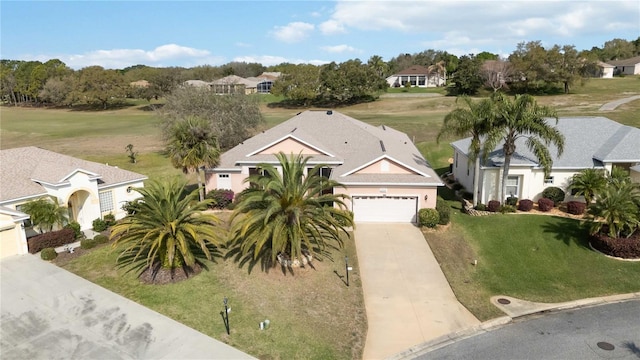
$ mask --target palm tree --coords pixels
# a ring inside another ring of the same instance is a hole
[[[204,191],[201,170],[202,167],[213,167],[217,166],[219,162],[220,152],[215,134],[210,124],[204,119],[196,117],[189,117],[185,119],[177,121],[169,127],[166,136],[166,151],[169,156],[174,167],[182,169],[184,173],[192,172],[196,171],[197,177],[200,201],[204,200]]]
[[[201,264],[203,259],[211,259],[215,246],[221,243],[221,229],[215,226],[220,222],[215,215],[201,212],[207,209],[212,200],[197,201],[197,189],[183,197],[186,181],[174,178],[164,182],[150,181],[142,188],[134,189],[143,196],[140,200],[129,205],[134,209],[124,219],[112,227],[110,238],[115,240],[113,244],[114,248],[121,244],[126,246],[118,258],[120,266],[129,266],[133,269],[140,269],[141,273],[150,268],[155,275],[161,267],[172,270],[183,268],[187,274],[197,263]]]
[[[580,196],[580,195],[584,196],[587,207],[591,204],[596,195],[605,188],[607,181],[603,170],[591,168],[583,170],[573,176],[570,182],[570,189],[574,191],[576,195]]]
[[[371,56],[367,63],[370,68],[381,78],[384,78],[384,76],[388,69],[388,64],[383,60],[381,56],[377,55],[372,55],[374,56]]]
[[[469,147],[469,160],[475,162],[474,175],[473,204],[476,207],[478,200],[479,174],[480,172],[480,154],[482,150],[482,144],[481,137],[489,131],[494,117],[494,110],[493,103],[488,99],[484,99],[478,102],[474,102],[469,96],[463,96],[456,99],[456,103],[461,98],[468,108],[456,108],[445,116],[442,128],[437,137],[438,143],[442,137],[450,135],[461,137],[471,136],[472,138]]]
[[[30,219],[33,225],[38,228],[40,232],[48,232],[52,231],[54,225],[61,227],[65,225],[68,221],[68,209],[59,205],[57,198],[51,198],[41,198],[27,202],[22,206],[21,210],[30,216]]]
[[[593,205],[589,207],[588,213],[591,218],[591,233],[594,234],[606,230],[609,237],[616,238],[623,236],[631,236],[640,226],[640,190],[637,185],[630,182],[621,182],[623,183],[610,184],[601,192]]]
[[[439,86],[439,81],[441,77],[446,83],[446,69],[445,64],[443,60],[440,61],[431,65],[427,68],[429,74],[434,73],[435,73],[437,77],[436,80],[436,86]]]
[[[349,197],[344,194],[333,194],[331,190],[343,186],[335,181],[319,175],[323,165],[317,165],[304,174],[309,158],[301,155],[287,157],[283,152],[276,155],[281,171],[271,164],[261,164],[262,174],[252,175],[246,181],[253,185],[241,194],[231,219],[234,220],[231,230],[232,243],[237,245],[243,255],[253,254],[253,260],[262,259],[264,265],[275,265],[275,260],[280,256],[290,257],[293,261],[300,260],[307,252],[317,254],[321,253],[329,242],[342,246],[341,234],[349,235],[346,228],[353,225],[353,219],[344,202]]]
[[[529,95],[517,95],[512,99],[501,93],[493,93],[492,98],[496,107],[496,119],[485,143],[486,149],[493,149],[502,141],[504,160],[501,188],[502,202],[507,197],[506,186],[511,159],[516,150],[516,141],[520,138],[526,138],[525,144],[538,160],[539,164],[543,167],[546,177],[550,172],[553,161],[548,148],[552,144],[556,146],[558,157],[562,154],[564,146],[564,136],[553,126],[548,123],[546,118],[555,118],[557,123],[558,119],[556,111],[546,106],[539,106],[534,98]]]

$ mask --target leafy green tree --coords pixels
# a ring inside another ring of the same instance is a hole
[[[343,104],[347,104],[359,101],[373,97],[380,91],[386,89],[388,85],[384,78],[379,77],[371,67],[356,59],[337,64],[333,62],[329,64],[323,65],[320,73],[321,91],[321,96],[326,100],[332,103]]]
[[[558,82],[563,83],[564,93],[568,94],[572,85],[579,81],[584,76],[586,71],[591,65],[595,66],[595,62],[586,58],[580,56],[574,45],[565,45],[561,47],[556,45],[547,52],[547,62],[550,68],[548,74],[547,80],[550,82]]]
[[[62,106],[70,104],[70,96],[73,90],[73,80],[72,75],[68,75],[68,76],[61,78],[52,77],[47,80],[39,94],[41,99],[55,106]]]
[[[480,68],[481,64],[479,60],[472,55],[466,56],[460,56],[458,67],[456,71],[452,76],[453,85],[450,84],[447,90],[450,95],[473,95],[481,88],[483,81],[480,72]]]
[[[484,99],[478,102],[473,101],[469,96],[463,96],[456,99],[456,102],[461,99],[467,107],[458,107],[446,115],[444,119],[443,125],[437,137],[438,142],[444,137],[452,135],[459,137],[464,137],[471,136],[471,142],[469,146],[469,160],[474,162],[474,175],[473,206],[477,205],[480,167],[480,155],[482,151],[482,137],[488,133],[491,127],[495,117],[495,112],[494,103],[489,99]],[[489,152],[485,151],[485,155]]]
[[[55,224],[60,228],[67,224],[68,220],[68,209],[59,205],[57,198],[46,197],[30,201],[22,205],[21,211],[22,211],[29,215],[33,226],[38,228],[40,232],[51,232]]]
[[[592,203],[596,195],[606,187],[607,183],[604,171],[602,170],[592,168],[583,170],[579,173],[574,175],[571,180],[569,186],[576,196],[584,196],[587,207]]]
[[[544,106],[539,106],[534,98],[529,95],[516,95],[513,99],[501,93],[494,93],[491,100],[495,102],[496,112],[496,118],[488,135],[485,143],[486,149],[492,149],[502,142],[504,160],[501,187],[502,201],[507,198],[506,185],[511,159],[516,150],[516,141],[520,138],[526,139],[525,145],[536,157],[540,165],[544,168],[545,176],[549,174],[553,162],[549,149],[552,144],[556,147],[558,156],[562,154],[564,147],[564,136],[553,126],[548,122],[547,118],[555,118],[557,123],[557,114],[554,109]]]
[[[640,201],[640,190],[637,185],[630,182],[623,182],[616,185],[610,184],[602,191],[598,195],[596,201],[589,207],[588,212],[591,222],[591,234],[605,231],[609,237],[616,238],[623,236],[628,237],[640,228],[640,213],[639,209]]]
[[[516,49],[509,57],[509,61],[512,65],[514,73],[514,77],[516,81],[512,82],[511,87],[518,92],[528,93],[536,90],[543,84],[548,71],[547,52],[540,41],[531,41],[526,43],[522,42],[518,44]]]
[[[212,200],[197,201],[197,189],[184,196],[186,182],[176,177],[163,182],[154,180],[147,182],[144,188],[134,189],[143,196],[141,200],[129,204],[131,212],[124,219],[112,226],[110,239],[114,240],[113,247],[118,248],[121,244],[124,248],[118,258],[120,266],[129,266],[131,270],[138,269],[141,273],[150,268],[154,274],[161,268],[173,270],[182,268],[187,273],[197,264],[202,264],[203,259],[211,259],[218,245],[222,243],[223,231],[218,225],[219,221],[215,215],[204,212]]]
[[[259,107],[258,98],[241,94],[220,96],[205,88],[190,86],[179,86],[166,96],[166,104],[157,111],[162,121],[162,128],[166,140],[174,123],[191,117],[195,117],[207,120],[211,128],[221,150],[225,151],[237,145],[253,135],[259,125],[263,125],[263,119]]]
[[[299,64],[301,65],[288,66],[286,71],[282,75],[274,84],[271,93],[277,96],[281,95],[290,100],[301,103],[304,106],[309,106],[320,94],[320,68],[314,65],[308,64]]]
[[[112,104],[123,101],[126,94],[126,87],[123,76],[117,70],[107,70],[99,66],[92,66],[81,69],[77,74],[74,90],[74,98],[85,102],[92,105],[100,105],[104,111]]]
[[[369,58],[367,64],[373,71],[376,74],[381,78],[385,78],[387,74],[389,69],[388,64],[384,61],[382,57],[378,55],[374,55]]]
[[[254,260],[261,259],[264,266],[274,265],[277,257],[285,254],[293,259],[300,259],[305,252],[320,254],[328,243],[342,246],[341,234],[349,236],[346,227],[353,226],[353,220],[344,202],[349,197],[344,194],[333,194],[332,189],[343,186],[339,183],[319,175],[322,165],[317,165],[304,176],[309,158],[301,155],[287,157],[283,152],[276,155],[282,173],[273,164],[261,164],[263,175],[252,175],[246,181],[253,184],[240,195],[232,216],[231,240],[239,249],[241,254],[252,256]]]
[[[616,38],[609,41],[605,42],[602,50],[602,61],[621,60],[633,57],[635,53],[635,47],[634,43],[624,39]]]
[[[196,117],[187,117],[186,119],[176,121],[167,129],[166,138],[166,151],[174,167],[182,169],[184,173],[193,172],[197,173],[198,187],[201,201],[205,199],[201,168],[204,167],[215,167],[219,164],[220,151],[217,144],[217,138],[210,124],[207,120]]]

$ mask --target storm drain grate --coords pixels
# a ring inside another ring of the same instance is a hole
[[[500,298],[496,301],[501,304],[506,305],[511,303],[510,300],[504,298]]]
[[[613,344],[606,342],[598,342],[597,345],[600,348],[607,351],[611,351],[615,349],[615,347]]]

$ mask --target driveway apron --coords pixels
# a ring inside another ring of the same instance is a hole
[[[431,250],[419,229],[411,224],[388,224],[358,223],[355,232],[355,238],[368,322],[368,330],[363,359],[382,359],[403,351],[413,346],[480,323],[455,297]]]
[[[0,260],[1,288],[0,358],[5,359],[251,359],[251,356],[173,320],[68,272],[33,255],[18,255]],[[220,318],[213,318],[212,322],[221,322]]]

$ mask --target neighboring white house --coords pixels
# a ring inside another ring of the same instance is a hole
[[[629,59],[609,61],[609,64],[614,65],[615,69],[614,71],[616,75],[620,74],[631,75],[635,75],[640,74],[640,55]]]
[[[218,167],[206,170],[206,189],[230,189],[238,193],[250,185],[244,181],[249,175],[257,174],[261,163],[277,163],[275,155],[280,152],[287,154],[301,154],[311,157],[307,171],[317,164],[325,164],[321,171],[321,175],[343,184],[346,188],[336,188],[332,191],[352,196],[347,205],[353,211],[356,222],[417,222],[417,211],[421,208],[435,208],[438,186],[443,185],[437,175],[406,134],[385,126],[373,126],[337,112],[330,111],[305,111],[282,123],[251,138],[222,154]]]
[[[599,69],[599,73],[595,75],[597,75],[597,77],[602,78],[613,78],[615,66],[610,64],[599,61],[598,60],[597,65]]]
[[[28,201],[44,197],[56,198],[59,204],[68,208],[70,221],[77,221],[83,230],[92,228],[92,221],[107,214],[114,214],[117,220],[127,215],[121,206],[126,202],[131,201],[141,196],[132,188],[142,187],[146,176],[112,166],[88,161],[64,155],[36,147],[23,147],[0,150],[0,226],[3,230],[0,234],[2,250],[0,257],[16,254],[26,253],[26,237],[35,233],[24,222],[28,219],[27,215],[21,212],[21,206]],[[11,221],[15,226],[10,230]],[[16,242],[21,245],[14,246]]]
[[[555,146],[549,148],[553,161],[553,165],[550,175],[546,177],[535,156],[525,146],[526,139],[521,138],[516,142],[517,149],[511,161],[507,183],[507,196],[513,195],[521,199],[537,200],[546,187],[553,186],[567,190],[572,176],[586,168],[598,168],[610,171],[614,167],[621,167],[633,171],[640,171],[640,129],[623,125],[604,117],[564,117],[559,119],[556,127],[565,137],[564,153],[558,158]],[[500,184],[504,159],[501,143],[488,156],[488,160],[480,166],[478,202],[485,203],[491,200],[500,200]],[[469,161],[469,148],[471,137],[451,143],[454,151],[453,177],[468,190],[473,191],[474,163]]]
[[[408,83],[413,87],[432,87],[443,86],[447,83],[444,74],[440,74],[436,71],[429,70],[426,66],[414,65],[401,71],[386,78],[386,80],[390,87],[401,87]]]

